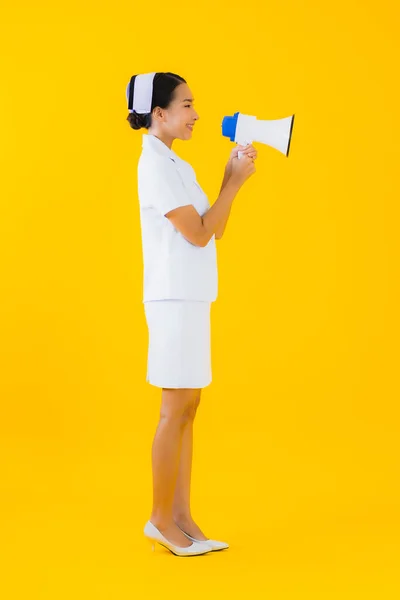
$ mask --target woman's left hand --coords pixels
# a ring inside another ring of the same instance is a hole
[[[232,162],[233,159],[238,157],[238,153],[239,151],[248,156],[254,160],[257,158],[257,151],[252,144],[246,146],[238,145],[237,143],[230,153],[230,157],[227,164],[225,168],[229,176],[231,172]]]

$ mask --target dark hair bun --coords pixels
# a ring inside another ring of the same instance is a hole
[[[148,128],[148,119],[149,115],[145,114],[139,114],[135,111],[131,112],[130,112],[127,118],[131,127],[136,130],[138,130],[142,128]]]

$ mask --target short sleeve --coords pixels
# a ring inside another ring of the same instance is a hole
[[[158,161],[152,174],[150,184],[152,205],[163,215],[176,208],[192,204],[189,194],[185,186],[182,178],[178,171],[174,162],[169,158]]]

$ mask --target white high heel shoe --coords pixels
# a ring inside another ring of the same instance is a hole
[[[203,554],[210,552],[213,549],[206,542],[198,541],[194,541],[190,546],[186,547],[176,546],[166,539],[154,524],[150,520],[145,524],[144,531],[144,535],[151,541],[153,552],[155,549],[155,544],[156,542],[165,547],[177,556],[191,556]]]
[[[229,548],[229,544],[228,543],[216,540],[206,539],[208,540],[197,540],[191,536],[183,530],[178,526],[181,530],[188,538],[194,542],[206,544],[210,546],[212,551],[216,551]]]

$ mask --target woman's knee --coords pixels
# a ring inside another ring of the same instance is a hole
[[[193,407],[194,413],[194,417],[196,414],[196,412],[200,403],[201,395],[201,389],[197,390],[196,389],[196,393],[194,397]]]
[[[185,422],[189,420],[193,421],[196,415],[197,410],[200,402],[201,392],[202,391],[197,389],[193,391],[195,392],[194,393],[191,401],[186,408],[184,418]]]
[[[199,402],[199,390],[195,389],[171,389],[163,388],[160,416],[161,418],[178,421],[183,425],[189,420],[194,418]]]

